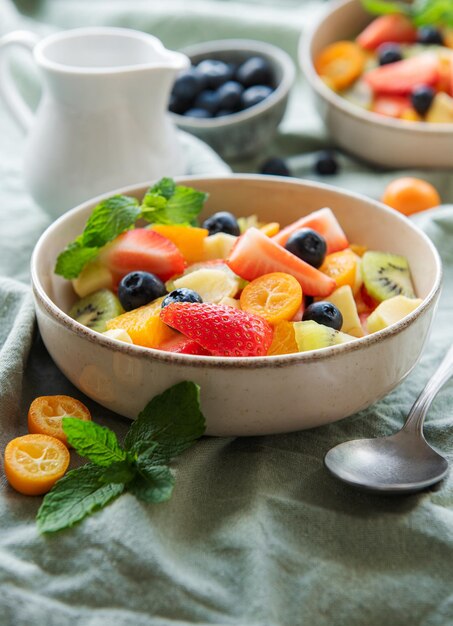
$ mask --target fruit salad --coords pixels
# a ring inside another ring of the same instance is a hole
[[[327,46],[315,59],[315,69],[326,85],[353,104],[377,114],[410,122],[453,123],[453,19],[450,7],[445,8],[444,0],[430,0],[432,6],[430,11],[427,0],[412,4],[383,2],[377,3],[373,0],[363,0],[364,7],[376,13],[388,9],[394,12],[375,17],[365,29],[359,33],[354,41],[338,41]]]
[[[255,214],[237,218],[231,212],[217,211],[200,223],[197,218],[208,195],[194,189],[177,185],[170,179],[163,179],[147,191],[141,203],[127,196],[115,196],[100,203],[89,218],[82,234],[58,256],[55,272],[71,280],[77,299],[68,313],[74,320],[112,339],[148,348],[183,354],[224,357],[262,357],[310,351],[353,341],[393,324],[417,308],[422,301],[415,294],[407,258],[384,251],[370,250],[361,242],[350,242],[331,208],[321,208],[282,228],[278,222],[261,223]]]

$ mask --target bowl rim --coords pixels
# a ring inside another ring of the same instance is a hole
[[[217,118],[198,119],[169,112],[170,116],[178,126],[185,129],[196,128],[202,129],[227,127],[235,123],[248,120],[271,108],[286,98],[295,81],[296,71],[295,64],[287,52],[272,44],[258,40],[246,39],[223,39],[194,44],[183,48],[179,51],[188,56],[191,62],[191,55],[244,50],[244,51],[268,54],[282,67],[282,77],[279,83],[272,93],[261,102],[248,109]]]
[[[445,136],[445,133],[453,135],[453,123],[438,123],[432,124],[422,121],[411,121],[394,119],[374,113],[351,103],[345,98],[341,96],[327,86],[317,73],[314,65],[311,51],[312,45],[318,34],[318,30],[327,18],[342,10],[349,5],[358,4],[359,0],[335,0],[327,11],[323,13],[309,30],[303,32],[299,38],[298,51],[299,64],[308,82],[314,91],[336,109],[340,109],[344,114],[367,123],[374,124],[390,130],[398,130],[404,133],[419,133],[423,135]]]
[[[442,277],[442,265],[437,249],[425,233],[410,221],[409,224],[423,240],[430,250],[436,266],[436,276],[431,290],[416,309],[400,321],[382,330],[347,343],[306,352],[283,355],[248,357],[222,357],[180,354],[129,344],[107,337],[80,324],[59,308],[46,293],[40,279],[37,266],[37,260],[48,239],[60,227],[61,223],[97,204],[102,200],[117,194],[143,193],[154,181],[147,181],[107,192],[78,205],[50,224],[40,237],[34,248],[31,259],[31,279],[36,308],[39,303],[57,323],[80,337],[93,343],[120,353],[153,361],[205,368],[234,369],[256,369],[270,367],[282,367],[328,359],[332,356],[353,352],[380,342],[386,341],[401,332],[429,308],[440,292]],[[324,190],[341,194],[371,204],[380,211],[388,212],[398,221],[405,222],[408,218],[381,203],[358,193],[345,190],[322,183],[276,176],[267,176],[256,174],[234,174],[222,176],[214,175],[200,176],[196,175],[175,177],[175,182],[185,184],[200,184],[204,181],[219,182],[231,179],[269,184],[277,182]]]

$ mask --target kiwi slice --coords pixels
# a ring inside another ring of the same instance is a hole
[[[380,302],[397,295],[403,295],[410,298],[415,298],[408,261],[405,257],[385,252],[367,251],[362,258],[362,272],[364,284],[369,295],[376,300]]]
[[[71,309],[69,313],[70,317],[87,327],[99,332],[103,332],[107,330],[106,323],[124,312],[118,299],[112,292],[107,289],[101,289],[79,300]]]
[[[327,326],[318,323],[312,320],[300,322],[295,322],[294,325],[295,338],[299,351],[303,352],[332,346],[351,341],[356,338],[339,331],[337,331]]]

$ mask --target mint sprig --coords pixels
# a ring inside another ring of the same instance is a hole
[[[137,221],[141,219],[154,224],[193,224],[201,210],[207,198],[207,194],[188,187],[177,185],[171,178],[163,178],[146,193],[141,206],[136,198],[120,195],[113,196],[103,201],[96,206],[86,224],[83,233],[66,246],[65,250],[58,256],[54,272],[68,279],[77,278],[85,266],[97,257],[104,246],[115,239],[124,232],[134,227]]]
[[[362,0],[362,4],[368,12],[375,15],[392,14],[399,13],[407,16],[417,27],[427,25],[446,26],[453,27],[453,5],[452,0],[415,0],[411,3],[404,2],[397,0]]]
[[[141,500],[150,503],[163,502],[171,497],[175,480],[168,463],[175,457],[192,445],[205,432],[205,421],[199,406],[199,386],[186,380],[171,387],[150,401],[130,428],[125,439],[124,446],[120,445],[114,432],[97,424],[68,417],[62,419],[63,429],[69,442],[80,455],[88,458],[91,462],[68,473],[56,483],[50,492],[45,496],[37,515],[37,525],[40,533],[52,533],[72,526],[86,516],[100,509],[124,492],[129,492]]]

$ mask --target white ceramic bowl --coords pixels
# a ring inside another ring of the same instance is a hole
[[[316,25],[311,32],[302,34],[299,47],[299,60],[303,71],[315,94],[316,106],[322,117],[334,142],[346,151],[367,161],[388,168],[453,168],[453,124],[433,124],[421,122],[412,122],[384,117],[356,106],[327,87],[318,75],[314,66],[314,60],[325,47],[333,42],[345,39],[353,39],[373,18],[366,13],[359,0],[340,0],[329,5],[329,11]]]
[[[306,353],[268,357],[238,358],[180,355],[121,343],[105,337],[73,321],[66,313],[76,298],[69,283],[53,273],[56,257],[66,244],[80,234],[88,217],[101,197],[85,203],[67,213],[51,225],[37,243],[32,259],[32,279],[38,323],[44,343],[58,367],[80,389],[91,398],[122,415],[134,418],[151,398],[176,382],[190,380],[200,384],[202,408],[207,420],[207,433],[213,435],[255,435],[304,429],[338,420],[368,406],[392,390],[413,368],[419,358],[433,318],[440,289],[441,267],[438,255],[430,240],[406,218],[383,205],[361,196],[323,185],[285,178],[243,175],[224,177],[186,178],[179,181],[210,193],[204,216],[218,210],[230,210],[239,216],[256,213],[265,221],[280,221],[283,226],[308,213],[325,206],[331,206],[352,242],[359,242],[370,247],[406,255],[409,261],[417,294],[425,300],[414,312],[392,327],[350,343]],[[142,199],[148,185],[139,185],[119,191]]]
[[[194,64],[208,58],[239,64],[251,56],[258,55],[267,60],[272,68],[277,86],[271,95],[259,104],[242,111],[223,117],[207,119],[197,119],[171,113],[174,123],[182,129],[195,135],[209,145],[225,159],[230,160],[245,158],[256,154],[266,146],[273,137],[286,109],[289,93],[295,79],[295,66],[288,54],[279,48],[264,42],[252,40],[235,39],[233,40],[222,40],[203,43],[184,48],[183,51]]]

